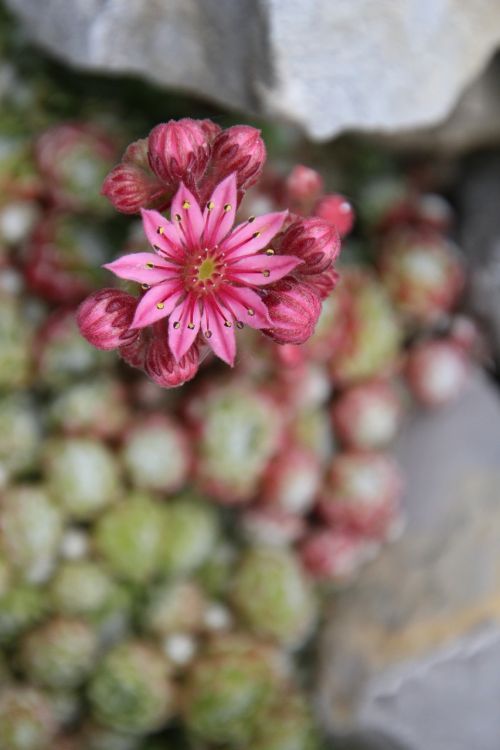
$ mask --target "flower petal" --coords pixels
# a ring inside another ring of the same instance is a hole
[[[141,209],[142,218],[144,231],[149,242],[157,252],[175,260],[181,260],[184,256],[184,252],[177,229],[174,225],[162,216],[158,211]]]
[[[187,246],[191,248],[198,244],[203,231],[204,223],[202,212],[194,195],[187,189],[185,185],[181,182],[180,186],[172,201],[171,210],[171,218],[182,235]]]
[[[154,286],[148,291],[144,295],[137,306],[131,328],[142,328],[153,323],[170,314],[177,304],[182,293],[182,285],[177,278],[175,280],[163,282]]]
[[[168,340],[171,351],[176,361],[179,362],[193,344],[199,332],[201,320],[201,313],[199,301],[192,293],[172,312],[169,321],[169,333]]]
[[[237,202],[237,191],[236,174],[232,173],[218,184],[211,196],[204,210],[203,217],[205,226],[203,238],[204,244],[208,247],[213,247],[223,240],[230,230],[234,223],[236,214]]]
[[[255,329],[267,328],[271,326],[271,321],[269,317],[267,307],[259,295],[254,291],[248,288],[239,287],[226,285],[223,289],[219,290],[218,296],[225,308],[229,310],[233,316],[236,322],[239,321]]]
[[[221,249],[226,252],[227,258],[232,260],[246,255],[254,253],[266,247],[274,236],[279,232],[288,213],[287,211],[283,211],[264,215],[253,220],[240,225],[221,243]]]
[[[287,275],[304,261],[294,256],[279,255],[269,256],[265,255],[254,255],[229,264],[227,268],[227,277],[235,282],[243,284],[251,284],[260,286],[270,284],[275,282]]]
[[[164,260],[156,254],[151,252],[142,252],[138,253],[134,253],[123,256],[110,263],[104,264],[104,268],[114,273],[117,277],[138,283],[155,284],[162,281],[167,280],[173,276],[178,274],[178,268]]]
[[[233,367],[236,350],[236,343],[233,323],[227,320],[222,311],[214,300],[207,296],[204,303],[203,328],[204,338],[217,356]]]

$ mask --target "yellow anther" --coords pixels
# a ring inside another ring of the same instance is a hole
[[[157,309],[161,310],[164,309],[164,303],[162,302],[158,302],[156,305]]]
[[[192,322],[191,322],[187,324],[187,328],[191,330],[193,330],[195,328],[195,324]]]
[[[191,206],[190,202],[186,200],[185,200],[182,205],[182,208],[185,209],[189,209]]]
[[[259,231],[252,233],[252,238],[254,239],[258,238],[261,234],[261,232]]]
[[[265,251],[266,253],[266,255],[271,256],[275,254],[275,250],[273,248],[269,248]]]
[[[249,223],[250,223],[254,222],[256,217],[254,216],[250,216],[247,221]]]
[[[237,328],[242,329],[244,326],[243,322],[241,321],[237,321],[236,324]]]
[[[262,272],[263,276],[266,278],[268,278],[270,275],[270,271],[268,269],[264,269]]]
[[[182,218],[180,214],[175,214],[175,216],[174,217],[177,222],[181,222]]]
[[[207,209],[210,211],[214,209],[215,207],[215,203],[213,201],[209,201],[207,204]]]
[[[255,312],[252,308],[248,308],[247,311],[248,315],[250,316],[254,316]]]
[[[159,226],[157,229],[157,232],[159,235],[163,235],[164,233],[164,228],[163,226]]]
[[[231,204],[228,203],[224,205],[224,212],[228,212],[231,211],[232,207]]]
[[[143,290],[147,290],[151,287],[148,284],[144,283],[140,285]]]
[[[148,262],[145,264],[145,268],[149,270],[153,269],[154,268],[154,264],[152,262]]]
[[[180,323],[181,322],[178,321],[174,322],[173,327],[176,331],[177,330],[180,328]]]
[[[231,328],[232,325],[230,321],[226,320],[225,319],[224,325],[225,327],[230,328]]]

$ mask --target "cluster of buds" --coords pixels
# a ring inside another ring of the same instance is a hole
[[[144,231],[150,246],[147,251],[128,254],[105,266],[120,278],[138,284],[141,297],[116,293],[111,309],[102,302],[102,295],[112,296],[111,289],[94,293],[79,307],[78,322],[83,336],[99,349],[117,348],[128,363],[145,371],[159,386],[174,387],[192,379],[208,349],[232,367],[236,352],[235,330],[247,326],[261,331],[279,344],[301,345],[312,335],[321,311],[322,301],[337,283],[332,270],[340,250],[340,236],[334,222],[319,217],[305,218],[282,210],[248,219],[233,229],[237,210],[245,191],[259,179],[267,153],[258,131],[246,125],[222,130],[212,122],[185,119],[157,125],[146,138],[129,146],[121,162],[104,181],[103,192],[118,210],[127,213],[142,213]],[[170,211],[170,220],[158,211]]]

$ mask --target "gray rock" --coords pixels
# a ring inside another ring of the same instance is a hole
[[[400,129],[430,125],[443,120],[451,111],[465,86],[477,77],[500,42],[500,7],[497,0],[364,0],[160,0],[7,0],[7,4],[23,21],[30,35],[55,55],[75,65],[95,70],[136,73],[163,85],[204,96],[229,107],[287,119],[301,126],[312,138],[323,140],[348,129],[392,132]]]
[[[469,273],[467,302],[470,311],[480,319],[484,325],[496,360],[500,365],[500,172],[500,158],[498,153],[486,153],[468,159],[459,183],[458,202],[460,220],[459,241],[467,257],[469,268]]]
[[[406,502],[408,528],[402,538],[390,547],[362,573],[357,584],[336,596],[321,641],[318,703],[325,725],[338,737],[363,740],[370,749],[369,737],[386,737],[386,749],[423,750],[498,750],[500,734],[500,523],[500,397],[479,371],[473,378],[464,397],[454,405],[438,412],[417,414],[405,428],[395,449],[409,480]]]

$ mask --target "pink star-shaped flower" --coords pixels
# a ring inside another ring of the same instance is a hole
[[[232,230],[237,207],[237,176],[233,173],[218,184],[202,211],[195,197],[182,182],[172,202],[170,222],[155,210],[142,210],[144,231],[155,252],[143,252],[126,255],[104,266],[121,278],[140,283],[146,291],[137,306],[131,328],[144,328],[168,316],[168,344],[177,363],[192,346],[200,334],[218,356],[230,365],[234,363],[236,345],[234,327],[241,328],[246,324],[257,329],[270,328],[272,324],[264,298],[258,291],[260,287],[274,283],[288,274],[302,262],[298,257],[287,255],[276,255],[268,244],[282,227],[287,211],[272,213],[244,222]]]

